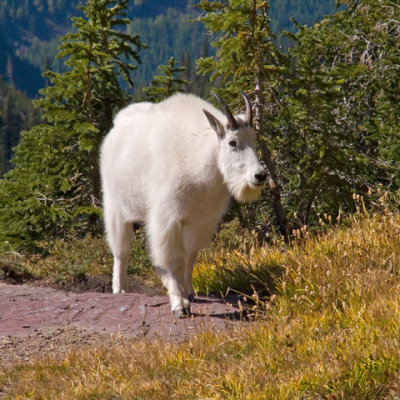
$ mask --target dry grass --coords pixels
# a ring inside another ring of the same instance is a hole
[[[182,344],[133,341],[110,348],[99,348],[89,351],[72,353],[65,359],[50,359],[23,366],[17,366],[3,375],[0,382],[7,387],[9,399],[255,399],[400,399],[400,214],[385,209],[371,215],[359,213],[348,222],[346,227],[334,227],[325,234],[315,238],[302,239],[284,252],[281,246],[266,248],[253,247],[249,255],[233,251],[204,255],[200,261],[196,279],[197,286],[223,288],[230,279],[243,281],[243,270],[249,273],[250,287],[256,283],[261,287],[263,277],[267,277],[266,287],[270,290],[273,281],[276,291],[263,305],[263,317],[249,326],[239,326],[237,330],[224,335],[202,334]],[[224,274],[219,270],[223,264]]]

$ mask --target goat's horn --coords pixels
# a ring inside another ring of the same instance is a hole
[[[213,94],[221,104],[228,121],[228,125],[231,130],[237,130],[239,126],[236,120],[226,104],[223,101],[216,93],[212,92],[212,96]]]
[[[246,105],[245,122],[248,126],[252,127],[252,109],[251,104],[248,98],[245,94],[243,91],[240,92],[244,100]]]

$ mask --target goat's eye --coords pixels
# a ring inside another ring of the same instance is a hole
[[[231,140],[230,142],[229,140],[229,145],[232,147],[236,147],[237,143],[235,140]]]

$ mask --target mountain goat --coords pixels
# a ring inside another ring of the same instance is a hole
[[[169,294],[171,309],[179,318],[190,313],[190,303],[193,299],[192,271],[199,250],[209,243],[219,221],[227,207],[230,194],[240,202],[252,201],[258,198],[266,179],[266,171],[258,160],[255,149],[255,134],[252,128],[252,115],[251,106],[246,96],[242,93],[246,106],[246,114],[234,116],[222,100],[216,95],[223,108],[224,114],[207,102],[195,96],[187,94],[176,94],[159,104],[145,103],[133,104],[122,110],[115,118],[114,126],[104,140],[101,150],[101,169],[104,200],[104,214],[107,237],[114,258],[112,287],[115,294],[127,291],[127,263],[134,222],[143,222],[146,228],[151,260]]]

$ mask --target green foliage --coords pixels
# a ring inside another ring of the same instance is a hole
[[[145,96],[145,100],[153,102],[159,102],[179,91],[183,91],[189,83],[188,81],[179,77],[186,69],[185,67],[176,67],[177,62],[174,57],[171,57],[168,62],[168,65],[161,65],[159,68],[164,75],[156,75],[153,80],[149,86],[143,89],[143,92]]]
[[[203,0],[199,2],[198,7],[205,12],[200,19],[205,23],[210,32],[214,35],[215,39],[211,45],[217,49],[216,57],[208,57],[198,60],[198,69],[201,74],[212,73],[211,78],[212,82],[220,78],[222,84],[227,85],[228,93],[221,92],[225,97],[229,92],[233,95],[239,88],[245,92],[254,91],[255,84],[260,80],[266,85],[272,83],[281,73],[282,65],[285,61],[284,55],[277,50],[274,43],[274,36],[270,28],[269,5],[267,1],[258,1],[249,0],[244,2],[236,1],[211,1]]]
[[[388,0],[384,5],[365,0],[358,2],[340,2],[348,6],[347,10],[340,11],[312,27],[298,26],[299,32],[291,38],[297,41],[290,54],[296,65],[284,101],[283,113],[275,122],[280,155],[285,166],[285,177],[290,208],[297,211],[298,224],[309,224],[312,213],[314,220],[318,212],[336,212],[340,206],[344,209],[351,209],[353,205],[351,193],[363,193],[369,188],[381,185],[396,190],[399,184],[398,154],[397,150],[399,118],[399,93],[398,54],[394,49],[400,45],[400,28],[396,22],[400,16],[398,7]]]
[[[318,212],[336,212],[340,205],[344,207],[352,204],[352,191],[356,190],[356,181],[362,182],[361,172],[365,167],[365,159],[356,151],[353,138],[345,127],[345,121],[337,117],[337,103],[342,96],[340,88],[343,81],[338,77],[334,77],[321,67],[321,60],[313,45],[305,42],[297,44],[290,53],[296,64],[277,118],[273,122],[276,134],[274,140],[279,156],[279,162],[285,165],[282,175],[286,205],[292,212],[293,224],[299,226],[308,225]],[[310,36],[311,40],[320,40]]]
[[[47,72],[46,76],[52,84],[40,92],[44,96],[35,102],[44,112],[47,123],[37,126],[22,135],[22,139],[15,152],[15,169],[9,172],[0,183],[0,243],[7,239],[14,246],[32,247],[40,239],[51,237],[64,237],[71,228],[81,232],[99,230],[98,213],[99,215],[100,181],[98,162],[100,142],[111,127],[113,114],[130,100],[121,88],[119,82],[120,76],[132,85],[131,73],[136,67],[123,60],[129,58],[139,62],[138,50],[143,47],[138,36],[130,36],[115,28],[128,24],[125,13],[128,0],[116,2],[112,0],[88,0],[83,9],[86,18],[74,18],[76,33],[67,34],[62,40],[58,57],[66,59],[65,64],[69,69],[63,73]]]

